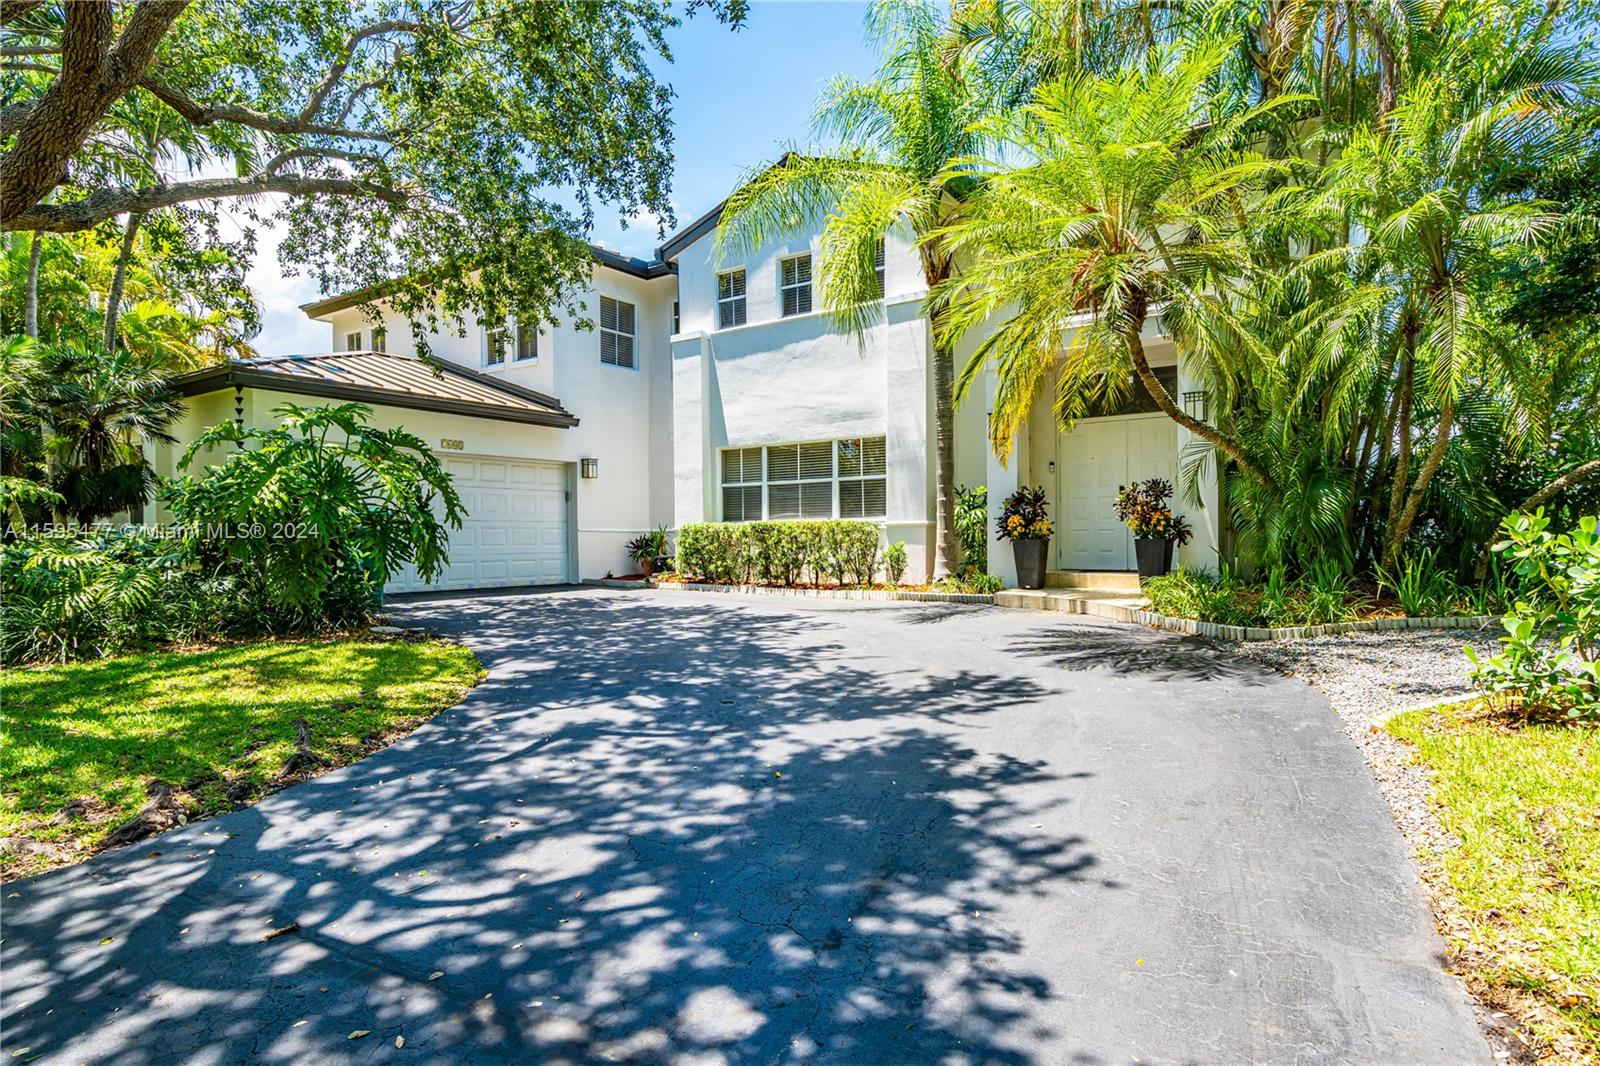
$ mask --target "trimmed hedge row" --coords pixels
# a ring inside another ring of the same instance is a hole
[[[809,576],[813,582],[863,586],[872,584],[878,571],[880,530],[876,524],[864,521],[830,520],[740,523],[692,523],[678,530],[676,571],[689,580],[729,584],[761,583],[788,586],[800,584]]]

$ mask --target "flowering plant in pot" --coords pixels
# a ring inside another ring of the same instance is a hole
[[[1138,570],[1141,579],[1165,574],[1170,570],[1174,544],[1186,544],[1194,533],[1182,516],[1174,515],[1166,501],[1174,494],[1172,484],[1163,478],[1152,478],[1119,487],[1114,509],[1119,519],[1125,523],[1134,536]]]
[[[1043,586],[1048,542],[1053,532],[1042,487],[1021,487],[1004,500],[997,522],[997,533],[1000,538],[1012,542],[1019,586],[1023,588],[1039,588]]]
[[[644,576],[649,577],[659,570],[666,570],[668,563],[669,552],[668,545],[668,532],[664,525],[655,530],[646,532],[628,541],[626,548],[630,558],[638,565]]]

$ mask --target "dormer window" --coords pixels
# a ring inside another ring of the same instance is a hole
[[[812,264],[810,254],[803,254],[780,260],[780,287],[782,316],[787,317],[810,313],[812,309]]]

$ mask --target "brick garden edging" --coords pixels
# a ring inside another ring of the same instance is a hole
[[[1482,629],[1498,621],[1497,616],[1379,618],[1310,626],[1268,628],[1235,626],[1167,616],[1147,610],[1118,608],[1127,612],[1129,621],[1197,636],[1242,642],[1302,639],[1351,633],[1419,629]]]
[[[846,589],[819,589],[756,585],[736,585],[686,582],[628,581],[613,579],[585,579],[584,584],[616,588],[651,588],[663,590],[695,591],[823,598],[830,599],[993,604],[994,596],[987,594],[974,594],[905,590]]]

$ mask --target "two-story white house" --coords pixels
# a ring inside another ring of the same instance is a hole
[[[410,325],[388,313],[375,325],[356,293],[307,304],[304,311],[329,327],[329,354],[265,357],[207,369],[178,380],[189,401],[180,441],[225,418],[260,425],[279,403],[352,399],[371,405],[381,426],[403,426],[427,440],[453,473],[470,517],[451,540],[449,569],[433,587],[455,589],[549,583],[632,572],[624,544],[642,530],[705,521],[859,518],[882,523],[886,540],[906,542],[912,581],[932,572],[935,453],[929,327],[920,309],[925,292],[916,250],[903,235],[890,234],[881,252],[883,317],[862,339],[835,329],[824,313],[819,295],[820,227],[795,233],[740,262],[718,261],[712,252],[720,205],[667,240],[649,263],[595,248],[592,275],[580,297],[595,329],[545,323],[474,324],[463,338],[444,331],[427,338],[445,373],[435,374],[415,356]],[[1101,413],[1061,433],[1043,397],[1006,466],[990,453],[986,428],[992,378],[957,411],[956,482],[988,485],[991,521],[1005,495],[1023,483],[1045,487],[1057,526],[1049,561],[1054,569],[1119,571],[1133,568],[1131,539],[1110,509],[1118,486],[1133,479],[1176,475],[1185,434],[1149,403]],[[1179,504],[1198,532],[1182,559],[1196,565],[1215,564],[1216,494],[1209,490],[1198,504]],[[1152,327],[1150,350],[1171,391],[1197,407],[1204,401]],[[991,539],[990,571],[1014,584],[1009,546]],[[171,474],[178,448],[157,448],[157,473]],[[390,591],[422,589],[414,575],[402,575]]]

